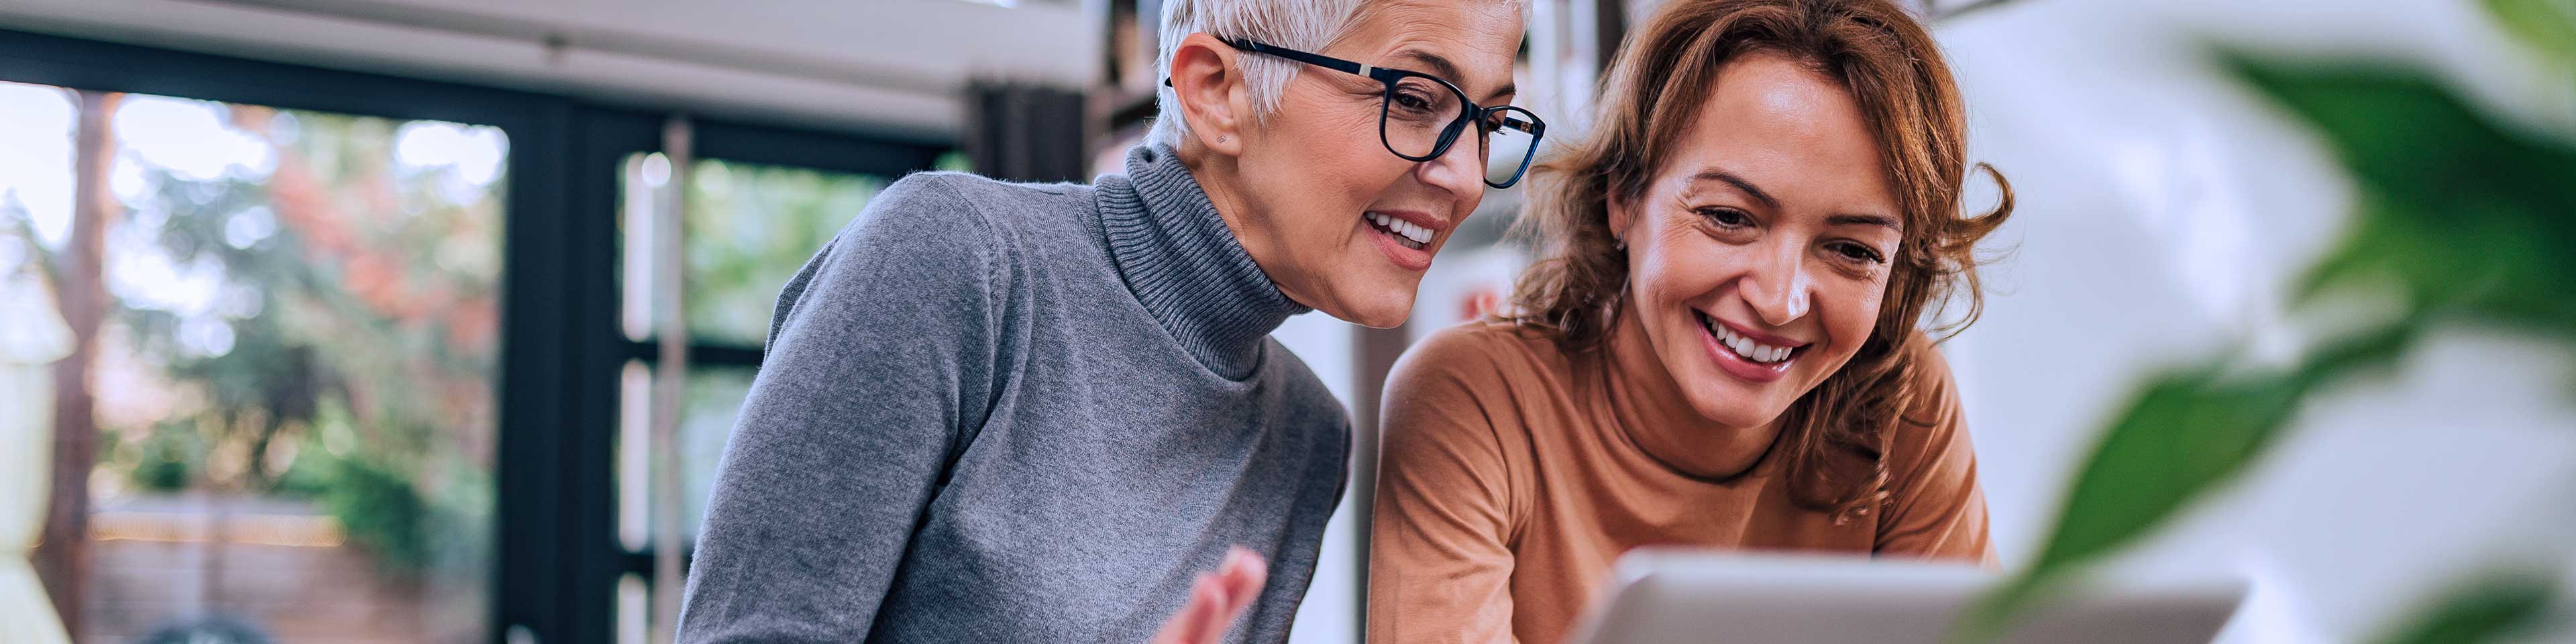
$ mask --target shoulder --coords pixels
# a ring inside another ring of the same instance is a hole
[[[1092,187],[1076,183],[1029,183],[1005,181],[965,172],[935,171],[915,173],[902,178],[886,190],[885,195],[890,196],[900,193],[933,193],[946,195],[987,212],[1003,215],[1016,211],[1089,204]]]
[[[1950,460],[1973,457],[1967,448],[1969,440],[1956,380],[1950,366],[1934,341],[1918,331],[1911,334],[1902,348],[1909,396],[1901,416],[1893,423],[1886,441],[1891,474],[1901,475],[1908,470],[1932,469]]]
[[[1549,334],[1539,329],[1503,321],[1481,320],[1461,324],[1437,331],[1405,352],[1390,375],[1390,391],[1401,385],[1409,390],[1448,388],[1486,389],[1507,388],[1530,379],[1563,378],[1569,371],[1567,359]]]
[[[870,199],[862,212],[845,227],[832,243],[835,256],[870,256],[942,254],[960,250],[988,253],[996,236],[974,186],[992,180],[958,173],[919,173],[903,177]]]
[[[1545,331],[1507,322],[1487,320],[1466,323],[1437,331],[1405,353],[1388,377],[1382,402],[1385,438],[1392,443],[1473,444],[1494,458],[1527,451],[1528,421],[1548,417],[1546,392],[1559,386],[1571,376],[1564,356]]]
[[[994,218],[992,185],[1007,184],[963,173],[935,172],[907,175],[876,194],[782,289],[779,314],[773,324],[815,316],[836,317],[903,313],[983,320],[993,295],[1008,290],[1005,265],[1019,256]]]
[[[1555,415],[1546,408],[1552,382],[1566,378],[1561,355],[1543,331],[1497,321],[1476,321],[1437,331],[1407,352],[1390,375],[1381,401],[1380,498],[1441,504],[1470,503],[1493,510],[1504,525],[1517,520],[1520,501],[1533,492],[1536,452],[1533,423],[1546,423]]]
[[[1936,343],[1918,330],[1910,335],[1900,350],[1907,365],[1905,374],[1911,394],[1904,416],[1917,424],[1932,423],[1938,419],[1958,414],[1959,410],[1956,380],[1949,364]]]
[[[997,265],[1025,256],[1032,239],[1058,233],[1031,230],[1064,221],[1059,227],[1078,227],[1079,216],[1046,216],[1053,212],[1077,212],[1091,203],[1089,187],[1076,184],[1018,184],[960,172],[924,172],[905,176],[871,198],[861,213],[842,229],[820,260],[850,266],[916,266],[924,276],[994,275]]]
[[[964,172],[919,172],[901,178],[870,201],[865,215],[852,225],[896,227],[965,236],[972,241],[1007,241],[1016,237],[1015,230],[1052,221],[1073,222],[1079,218],[1049,214],[1078,212],[1091,206],[1091,187],[1069,183],[1044,184],[1007,182]]]

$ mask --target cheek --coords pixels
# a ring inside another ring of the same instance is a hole
[[[1273,149],[1296,152],[1281,159],[1284,165],[1306,165],[1308,172],[1324,174],[1369,174],[1383,172],[1392,166],[1385,161],[1403,161],[1385,152],[1379,138],[1374,105],[1363,105],[1352,97],[1312,88],[1302,84],[1292,84],[1290,93],[1283,97],[1278,111],[1268,115],[1261,121],[1265,142]]]
[[[1661,235],[1640,236],[1654,241],[1647,247],[1632,246],[1632,279],[1641,304],[1660,309],[1685,306],[1714,292],[1735,272],[1732,249],[1696,234],[1666,237]]]
[[[1311,113],[1304,118],[1294,117],[1290,107],[1273,116],[1265,128],[1261,149],[1245,154],[1244,177],[1278,216],[1275,233],[1287,239],[1306,240],[1299,245],[1336,243],[1356,228],[1365,206],[1406,171],[1400,160],[1382,151],[1373,131],[1359,132],[1330,122],[1336,120],[1321,113]]]
[[[1296,151],[1280,161],[1287,166],[1305,165],[1304,172],[1353,182],[1365,177],[1383,186],[1412,165],[1386,151],[1378,133],[1376,106],[1348,96],[1296,85],[1281,102],[1280,109],[1263,120],[1265,142],[1275,149]]]
[[[1844,280],[1823,289],[1819,294],[1816,311],[1835,347],[1835,353],[1846,355],[1856,352],[1874,330],[1882,307],[1885,285],[1883,280],[1862,281]]]

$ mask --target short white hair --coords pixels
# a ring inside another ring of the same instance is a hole
[[[1147,145],[1167,144],[1177,147],[1189,132],[1174,88],[1161,86],[1159,80],[1171,78],[1170,66],[1179,43],[1189,35],[1202,32],[1226,39],[1249,40],[1304,51],[1319,51],[1343,35],[1364,0],[1165,0],[1160,14],[1159,51],[1156,63],[1158,114],[1144,140]],[[1298,62],[1247,53],[1236,58],[1245,80],[1255,122],[1278,109],[1286,85],[1300,71]]]

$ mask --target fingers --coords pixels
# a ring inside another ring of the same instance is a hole
[[[1230,613],[1227,606],[1228,601],[1220,583],[1211,575],[1201,574],[1195,580],[1187,602],[1171,619],[1152,640],[1153,644],[1196,644],[1215,641],[1199,635],[1212,623],[1217,624],[1220,635]]]
[[[1227,599],[1231,600],[1227,614],[1229,622],[1257,600],[1266,582],[1267,564],[1262,557],[1242,547],[1232,547],[1218,573],[1218,580],[1224,584]]]
[[[1221,592],[1224,603],[1221,617],[1199,625],[1194,643],[1212,643],[1220,641],[1224,634],[1242,613],[1259,595],[1266,578],[1266,563],[1261,557],[1241,547],[1232,547],[1219,567],[1214,580]]]
[[[1213,644],[1220,641],[1228,629],[1259,596],[1266,582],[1267,566],[1262,557],[1244,548],[1234,546],[1214,573],[1202,573],[1195,579],[1187,602],[1151,640],[1153,644]]]

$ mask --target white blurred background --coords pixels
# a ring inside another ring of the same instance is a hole
[[[2483,108],[2561,140],[2576,139],[2576,78],[2540,63],[2477,1],[2016,0],[1927,6],[1972,115],[1971,156],[2011,178],[2020,205],[1993,241],[1984,318],[1944,347],[1962,385],[1999,551],[2009,565],[2035,559],[2070,479],[2104,427],[2153,372],[2236,354],[2286,357],[2304,338],[2284,307],[2290,283],[2346,230],[2354,203],[2350,181],[2315,135],[2216,66],[2213,47],[2423,68]],[[1152,2],[948,0],[692,2],[681,0],[17,0],[0,4],[0,30],[535,93],[654,116],[674,114],[946,151],[944,167],[1033,168],[1079,177],[1104,168],[1138,135],[1149,90]],[[2339,385],[2299,414],[2294,430],[2247,475],[2119,560],[2114,575],[2248,577],[2256,585],[2222,642],[2348,642],[2374,637],[2457,584],[2500,570],[2576,576],[2576,409],[2569,397],[2576,356],[2567,345],[2497,327],[2451,326],[2404,356],[2396,373]],[[622,326],[633,358],[618,364],[614,426],[616,475],[585,491],[617,506],[613,534],[577,535],[636,562],[653,555],[654,447],[673,447],[682,521],[690,522],[748,371],[691,368],[686,388],[652,389],[656,319],[642,304],[654,293],[756,314],[745,320],[688,320],[692,345],[756,349],[765,298],[811,249],[791,236],[735,244],[721,225],[676,228],[684,255],[723,244],[733,272],[650,280],[654,196],[687,155],[643,151],[624,159]],[[1522,201],[1517,191],[1497,191],[1438,262],[1405,329],[1374,333],[1319,315],[1299,316],[1278,332],[1372,428],[1375,388],[1402,344],[1491,307],[1525,260],[1500,234]],[[56,248],[72,220],[73,97],[0,63],[0,181],[39,234],[13,243]],[[1521,102],[1548,118],[1555,141],[1577,133],[1609,34],[1651,12],[1655,1],[1533,0]],[[688,169],[687,184],[733,222],[829,231],[891,175],[800,169],[775,160],[729,164],[711,156]],[[1300,644],[1357,641],[1371,448],[1365,448],[1291,640]],[[121,104],[127,147],[163,167],[276,164],[202,109],[143,96]],[[539,632],[556,640],[642,642],[655,638],[651,567],[632,562],[600,579],[601,619],[526,630],[505,598],[464,639]],[[488,188],[496,159],[545,143],[498,140],[493,131],[443,126],[404,163],[453,167]],[[136,245],[112,273],[132,300],[185,294],[194,276]],[[216,590],[154,605],[168,615],[257,614],[247,590]],[[75,639],[122,642],[143,630],[106,635],[118,611],[110,574],[80,592],[94,617]],[[995,121],[1074,122],[1072,139],[1020,142]],[[105,512],[136,502],[116,471],[87,486]],[[2562,586],[2557,625],[2534,641],[2576,641],[2574,594]],[[684,394],[674,426],[655,430],[656,401]],[[513,578],[481,562],[461,574],[489,585]],[[101,408],[101,426],[151,423]],[[1992,187],[1972,182],[1971,207],[1992,203]],[[151,386],[186,392],[197,386],[178,378]],[[510,426],[483,415],[479,437]],[[480,456],[485,472],[514,455]]]

